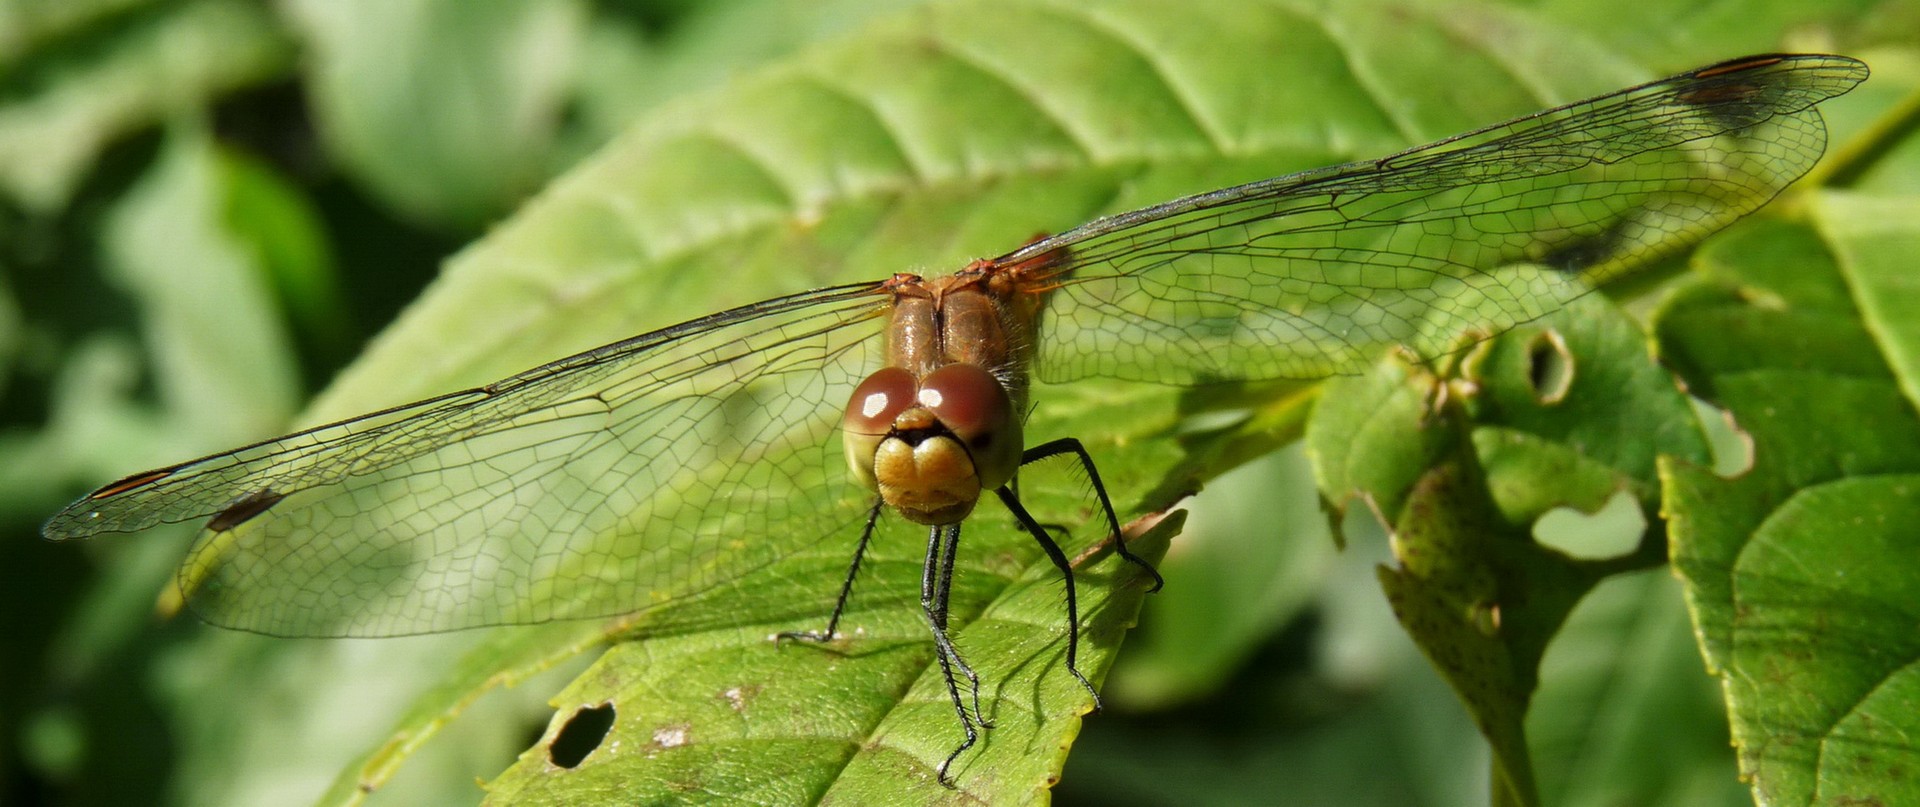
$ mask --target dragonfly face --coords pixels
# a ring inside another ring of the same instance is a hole
[[[1037,315],[1046,293],[1029,290],[1045,261],[1001,267],[983,260],[954,275],[928,280],[909,275],[898,275],[889,285],[895,301],[887,334],[887,365],[861,382],[849,400],[843,425],[847,458],[855,478],[908,520],[925,525],[957,524],[970,513],[981,494],[1009,483],[1021,463],[1023,407],[1032,348],[1037,337]]]
[[[912,522],[933,526],[959,523],[971,512],[980,495],[1010,481],[1020,462],[1021,425],[1004,386],[990,373],[976,365],[955,362],[937,369],[920,380],[898,367],[883,368],[859,385],[848,407],[845,447],[855,478],[879,494],[883,501]]]
[[[921,598],[966,740],[939,768],[941,775],[984,723],[977,679],[947,636],[947,598],[962,521],[991,490],[1067,578],[1067,670],[1074,670],[1078,628],[1071,564],[1011,490],[1020,465],[1067,454],[1084,464],[1113,536],[1119,524],[1086,451],[1075,439],[1021,447],[1030,372],[1051,383],[1095,376],[1176,385],[1242,380],[1313,379],[1359,371],[1394,345],[1429,360],[1461,347],[1461,334],[1495,335],[1712,233],[1764,204],[1811,168],[1824,151],[1827,131],[1816,107],[1866,79],[1865,65],[1840,55],[1760,55],[1713,65],[1377,158],[1212,191],[1093,221],[931,281],[910,274],[765,300],[574,355],[496,382],[128,477],[100,488],[48,520],[43,534],[61,540],[190,520],[207,525],[178,576],[187,603],[213,624],[288,636],[391,636],[667,609],[865,526],[827,630],[804,638],[832,636],[874,526],[886,506],[930,529]],[[838,453],[872,497],[849,491]],[[973,706],[963,705],[956,674],[972,684]]]

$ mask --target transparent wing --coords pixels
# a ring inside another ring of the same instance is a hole
[[[1002,256],[997,263],[1042,262],[1066,272],[1049,305],[1037,373],[1051,382],[1096,375],[1178,384],[1227,379],[1316,378],[1359,371],[1390,345],[1403,345],[1430,359],[1459,346],[1462,334],[1486,336],[1545,314],[1604,280],[1680,248],[1760,206],[1809,169],[1824,151],[1826,128],[1813,105],[1847,91],[1867,76],[1861,62],[1837,56],[1762,56],[1728,62],[1511,121],[1388,157],[1234,187],[1100,220]]]
[[[872,498],[848,479],[836,428],[850,390],[881,358],[877,322],[891,302],[875,283],[768,300],[564,359],[497,383],[357,418],[117,481],[56,515],[43,530],[55,540],[195,519],[210,519],[179,575],[192,608],[214,624],[268,634],[307,636],[388,636],[627,613],[700,592],[832,536],[855,536]]]
[[[708,590],[859,525],[871,499],[847,480],[836,425],[849,390],[882,358],[876,323],[890,304],[882,284],[864,284],[771,300],[591,351],[491,384],[128,478],[105,487],[52,518],[44,532],[56,540],[201,518],[209,521],[180,575],[191,606],[215,624],[277,635],[382,636],[633,612]],[[1376,160],[1239,186],[1094,222],[998,259],[1060,272],[1049,305],[1038,370],[1054,381],[1095,374],[1177,383],[1230,378],[1317,377],[1356,370],[1392,343],[1437,357],[1465,332],[1491,333],[1547,312],[1599,281],[1697,238],[1767,201],[1820,157],[1826,132],[1812,105],[1852,88],[1866,69],[1846,58],[1777,56],[1721,64]]]

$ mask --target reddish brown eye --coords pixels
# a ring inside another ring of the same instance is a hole
[[[973,364],[949,364],[929,373],[919,384],[918,403],[926,408],[967,447],[983,488],[996,488],[1010,479],[1018,467],[1023,446],[1021,424],[1005,387],[985,369]]]
[[[976,365],[958,363],[943,366],[930,373],[921,381],[917,400],[951,430],[971,444],[974,437],[997,429],[1011,418],[1011,405],[1004,387],[990,373]]]
[[[850,398],[844,417],[844,427],[849,433],[880,436],[887,434],[897,416],[914,403],[916,384],[912,374],[902,368],[888,367],[874,372],[858,385]]]

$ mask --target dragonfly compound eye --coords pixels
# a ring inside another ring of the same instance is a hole
[[[920,405],[928,409],[968,450],[983,488],[993,489],[1010,480],[1018,466],[1023,448],[1021,426],[1005,386],[989,372],[977,365],[958,363],[943,366],[930,373],[921,381],[917,398]]]
[[[871,374],[856,387],[850,398],[843,416],[844,444],[848,463],[858,481],[869,489],[878,489],[873,467],[876,452],[900,414],[914,404],[917,385],[911,373],[898,367],[885,367]]]
[[[899,414],[915,403],[916,383],[910,372],[897,367],[887,367],[874,372],[858,385],[851,396],[844,417],[844,428],[849,434],[883,436],[889,432]]]

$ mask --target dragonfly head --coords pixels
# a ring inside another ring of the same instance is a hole
[[[909,520],[928,525],[955,524],[969,514],[983,491],[996,489],[1010,480],[1019,466],[1022,449],[1021,424],[1005,386],[988,371],[973,364],[957,363],[941,366],[917,381],[909,371],[895,367],[884,368],[867,377],[856,389],[844,414],[845,448],[853,475]]]

